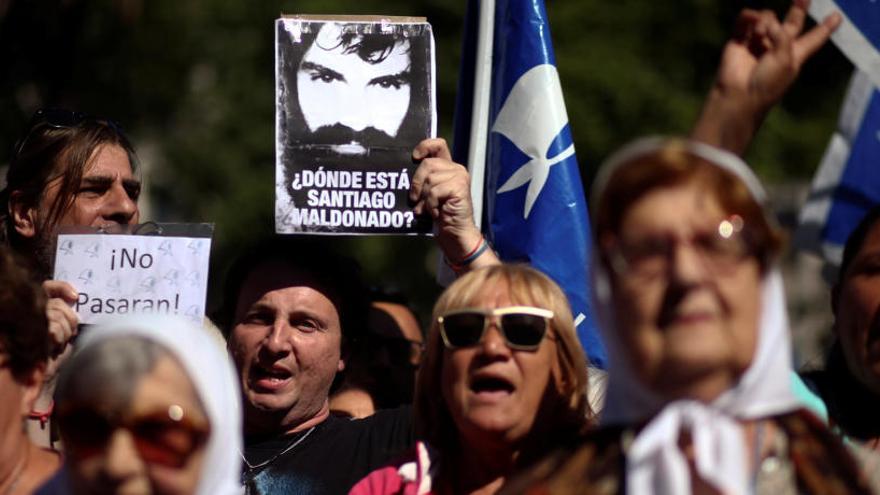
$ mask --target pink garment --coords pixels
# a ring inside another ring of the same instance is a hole
[[[398,463],[387,466],[374,470],[361,480],[350,490],[349,495],[434,495],[432,488],[432,480],[436,473],[437,465],[436,454],[424,442],[417,442],[415,448]]]

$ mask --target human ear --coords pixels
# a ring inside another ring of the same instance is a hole
[[[36,208],[26,202],[22,191],[12,191],[10,195],[7,207],[15,229],[22,237],[29,238],[33,238],[36,234]]]
[[[337,364],[337,372],[342,372],[345,368],[345,358],[344,360],[341,356]]]

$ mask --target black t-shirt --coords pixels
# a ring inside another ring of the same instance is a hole
[[[382,411],[362,420],[354,420],[331,416],[313,429],[273,438],[246,442],[245,456],[252,469],[245,465],[242,480],[249,494],[269,495],[273,494],[346,495],[351,487],[370,472],[398,457],[414,443],[411,406],[397,409]]]

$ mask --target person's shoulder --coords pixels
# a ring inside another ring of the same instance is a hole
[[[604,465],[622,463],[629,444],[634,440],[635,430],[630,427],[619,425],[609,425],[592,428],[578,436],[560,453],[567,454],[575,463],[596,466],[600,463]]]
[[[838,437],[833,434],[825,422],[812,411],[804,407],[795,410],[773,416],[771,420],[781,427],[790,437],[797,438],[802,437],[819,439],[823,442],[833,446],[842,445]]]
[[[69,488],[69,484],[67,470],[66,466],[62,466],[59,470],[54,473],[48,480],[34,491],[34,495],[67,495],[71,492]]]
[[[412,428],[413,412],[412,406],[406,405],[392,409],[378,410],[373,415],[360,419],[353,419],[347,420],[340,417],[336,420],[348,423],[350,428],[369,430],[395,428]]]
[[[625,450],[628,437],[632,437],[632,430],[621,426],[607,426],[593,429],[571,439],[567,443],[536,463],[508,482],[499,494],[543,494],[564,495],[587,494],[608,494],[621,492],[623,476],[625,469]]]
[[[832,493],[831,487],[846,487],[846,493],[872,493],[864,473],[854,455],[841,439],[830,430],[825,423],[812,412],[804,408],[772,417],[772,419],[787,437],[789,457],[796,460],[795,466],[799,480],[807,485],[806,493]],[[822,473],[818,476],[805,476],[805,473]]]
[[[357,419],[331,415],[321,426],[322,432],[321,436],[327,438],[332,437],[345,438],[347,442],[359,442],[364,441],[372,444],[393,445],[396,450],[401,447],[408,447],[414,444],[412,406],[403,406],[398,408],[378,411],[369,417]]]
[[[850,457],[842,441],[814,411],[802,407],[795,410],[773,416],[771,419],[786,435],[790,445],[790,449],[793,453],[800,449],[813,452],[821,452],[825,455],[841,453],[846,457]]]

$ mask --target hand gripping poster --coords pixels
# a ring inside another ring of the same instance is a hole
[[[430,220],[414,217],[407,198],[415,167],[411,158],[412,149],[422,140],[436,135],[434,43],[431,28],[424,18],[359,16],[286,16],[276,20],[276,233],[357,234],[414,234],[431,232]]]

